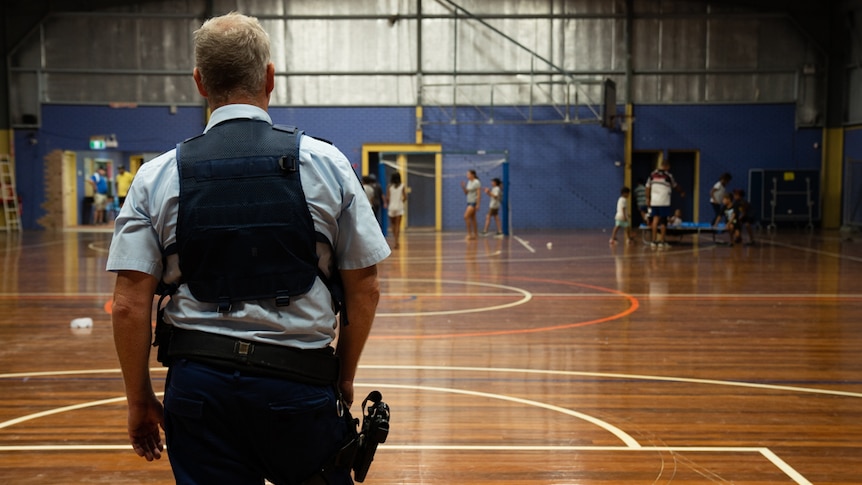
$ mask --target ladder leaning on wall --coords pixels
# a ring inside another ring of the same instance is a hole
[[[9,155],[2,154],[0,157],[0,199],[2,199],[2,217],[0,217],[0,229],[4,229],[8,232],[21,229],[21,221],[17,193],[15,186],[15,179],[12,167],[12,163]]]

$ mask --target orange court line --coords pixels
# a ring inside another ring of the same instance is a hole
[[[552,331],[593,325],[613,321],[634,313],[639,307],[639,302],[637,298],[631,295],[615,290],[592,285],[558,280],[552,280],[522,277],[512,279],[525,281],[551,283],[588,288],[620,296],[628,300],[630,304],[629,308],[619,313],[605,317],[587,321],[570,323],[534,328],[526,328],[481,332],[456,333],[428,335],[387,335],[379,336],[371,335],[369,339],[382,340],[432,339],[466,337],[481,337],[505,335],[512,335]]]

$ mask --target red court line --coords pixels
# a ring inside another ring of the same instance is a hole
[[[522,277],[512,279],[536,282],[540,282],[573,286],[592,289],[600,292],[609,293],[613,296],[622,297],[630,302],[629,308],[617,314],[592,320],[535,328],[524,328],[493,331],[424,335],[373,335],[368,338],[383,340],[426,339],[463,337],[478,337],[535,333],[566,329],[598,324],[615,320],[626,316],[639,309],[639,302],[634,296],[612,289],[591,285],[564,281]],[[44,296],[28,295],[19,297],[6,295],[0,298],[9,299],[76,299],[99,298],[103,295],[52,295]],[[108,299],[103,307],[106,314],[111,314],[112,300]],[[592,295],[597,298],[600,295]]]
[[[39,294],[28,294],[24,295],[8,294],[0,295],[0,300],[44,300],[48,299],[53,300],[76,299],[99,299],[104,298],[107,294],[69,294],[65,295],[53,294],[47,294],[43,295]]]
[[[624,317],[636,311],[639,307],[638,299],[632,295],[612,289],[586,284],[557,280],[542,279],[525,277],[516,277],[511,279],[533,282],[540,282],[565,285],[591,289],[602,292],[609,293],[623,298],[629,302],[630,306],[625,310],[619,313],[605,317],[586,321],[569,323],[535,328],[524,328],[494,331],[457,333],[426,335],[371,335],[369,339],[383,340],[432,339],[466,337],[481,337],[505,335],[511,335],[546,332],[593,325],[613,321]]]
[[[782,295],[776,294],[774,295],[753,295],[749,296],[739,295],[643,295],[642,297],[647,299],[676,300],[707,300],[734,301],[804,301],[808,302],[821,301],[833,302],[842,301],[854,302],[857,301],[862,301],[862,296],[846,296],[836,295],[820,296]]]

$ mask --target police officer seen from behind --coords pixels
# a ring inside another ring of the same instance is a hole
[[[149,461],[160,458],[164,450],[159,428],[163,427],[176,483],[188,484],[296,484],[313,481],[334,484],[352,483],[348,469],[330,466],[349,429],[339,410],[354,400],[354,379],[360,356],[370,331],[379,296],[376,265],[390,254],[363,189],[345,156],[336,147],[289,128],[274,126],[267,110],[275,80],[268,36],[256,19],[234,13],[207,20],[194,36],[196,66],[192,77],[213,112],[203,134],[141,166],[117,220],[106,269],[117,273],[112,315],[116,350],[121,364],[129,408],[128,431],[134,452]],[[156,293],[170,295],[159,302],[155,336],[159,360],[169,367],[165,384],[164,407],[155,395],[149,372],[153,299]],[[335,314],[344,300],[339,325]]]

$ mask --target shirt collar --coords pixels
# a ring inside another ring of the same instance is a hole
[[[230,104],[220,107],[213,111],[207,124],[204,130],[204,134],[211,128],[216,125],[227,120],[244,118],[265,121],[272,125],[273,121],[267,112],[260,108],[252,105],[242,104]]]

